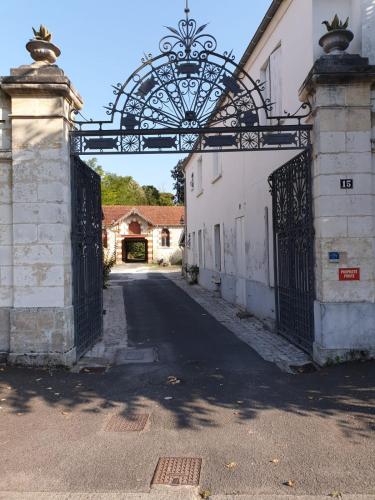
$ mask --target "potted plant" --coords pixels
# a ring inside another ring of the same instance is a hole
[[[188,283],[191,284],[196,284],[198,283],[199,267],[196,265],[186,265],[186,274],[188,279]]]
[[[344,23],[339,19],[337,13],[331,22],[323,21],[323,23],[327,29],[327,33],[322,36],[319,41],[320,46],[322,46],[324,51],[328,54],[339,54],[345,51],[354,37],[354,35],[351,31],[347,29],[349,25],[349,19],[348,17]]]
[[[59,48],[52,43],[51,44],[52,35],[45,26],[41,25],[38,32],[33,27],[34,37],[27,43],[26,48],[30,53],[31,56],[34,61],[46,63],[51,64],[55,63],[57,58],[60,56],[61,52]]]

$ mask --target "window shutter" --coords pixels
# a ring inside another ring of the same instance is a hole
[[[270,66],[270,98],[273,105],[272,116],[280,116],[282,113],[282,92],[281,69],[281,45],[271,54],[270,59],[269,68]]]

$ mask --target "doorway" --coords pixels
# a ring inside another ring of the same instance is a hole
[[[144,238],[124,238],[122,245],[122,260],[127,263],[148,263],[148,241]]]

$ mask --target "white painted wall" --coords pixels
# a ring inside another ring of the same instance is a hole
[[[222,269],[220,275],[222,295],[227,299],[240,305],[244,277],[246,284],[246,308],[263,318],[274,318],[272,218],[272,207],[267,178],[277,168],[297,154],[297,152],[274,152],[233,153],[193,155],[186,167],[187,191],[186,195],[187,213],[187,241],[192,242],[186,252],[188,264],[193,263],[192,235],[202,229],[204,236],[204,264],[200,271],[200,283],[215,290],[218,281],[214,258],[213,226],[220,223],[222,234]],[[246,69],[255,81],[264,76],[267,62],[276,49],[281,46],[280,88],[281,98],[280,109],[294,113],[300,105],[299,90],[314,62],[323,53],[318,41],[325,31],[322,21],[327,19],[331,21],[336,12],[340,18],[350,17],[350,26],[356,36],[349,51],[356,53],[361,51],[362,44],[361,9],[362,0],[285,0],[247,62]],[[236,219],[243,217],[245,248],[245,270],[243,278],[238,261],[239,257],[236,247]],[[198,164],[202,160],[202,189],[198,189]],[[217,175],[217,164],[220,164],[220,174]],[[194,188],[190,185],[194,175]]]

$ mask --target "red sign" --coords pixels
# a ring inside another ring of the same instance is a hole
[[[360,268],[342,268],[340,269],[339,270],[339,280],[342,281],[359,281],[360,279]]]

